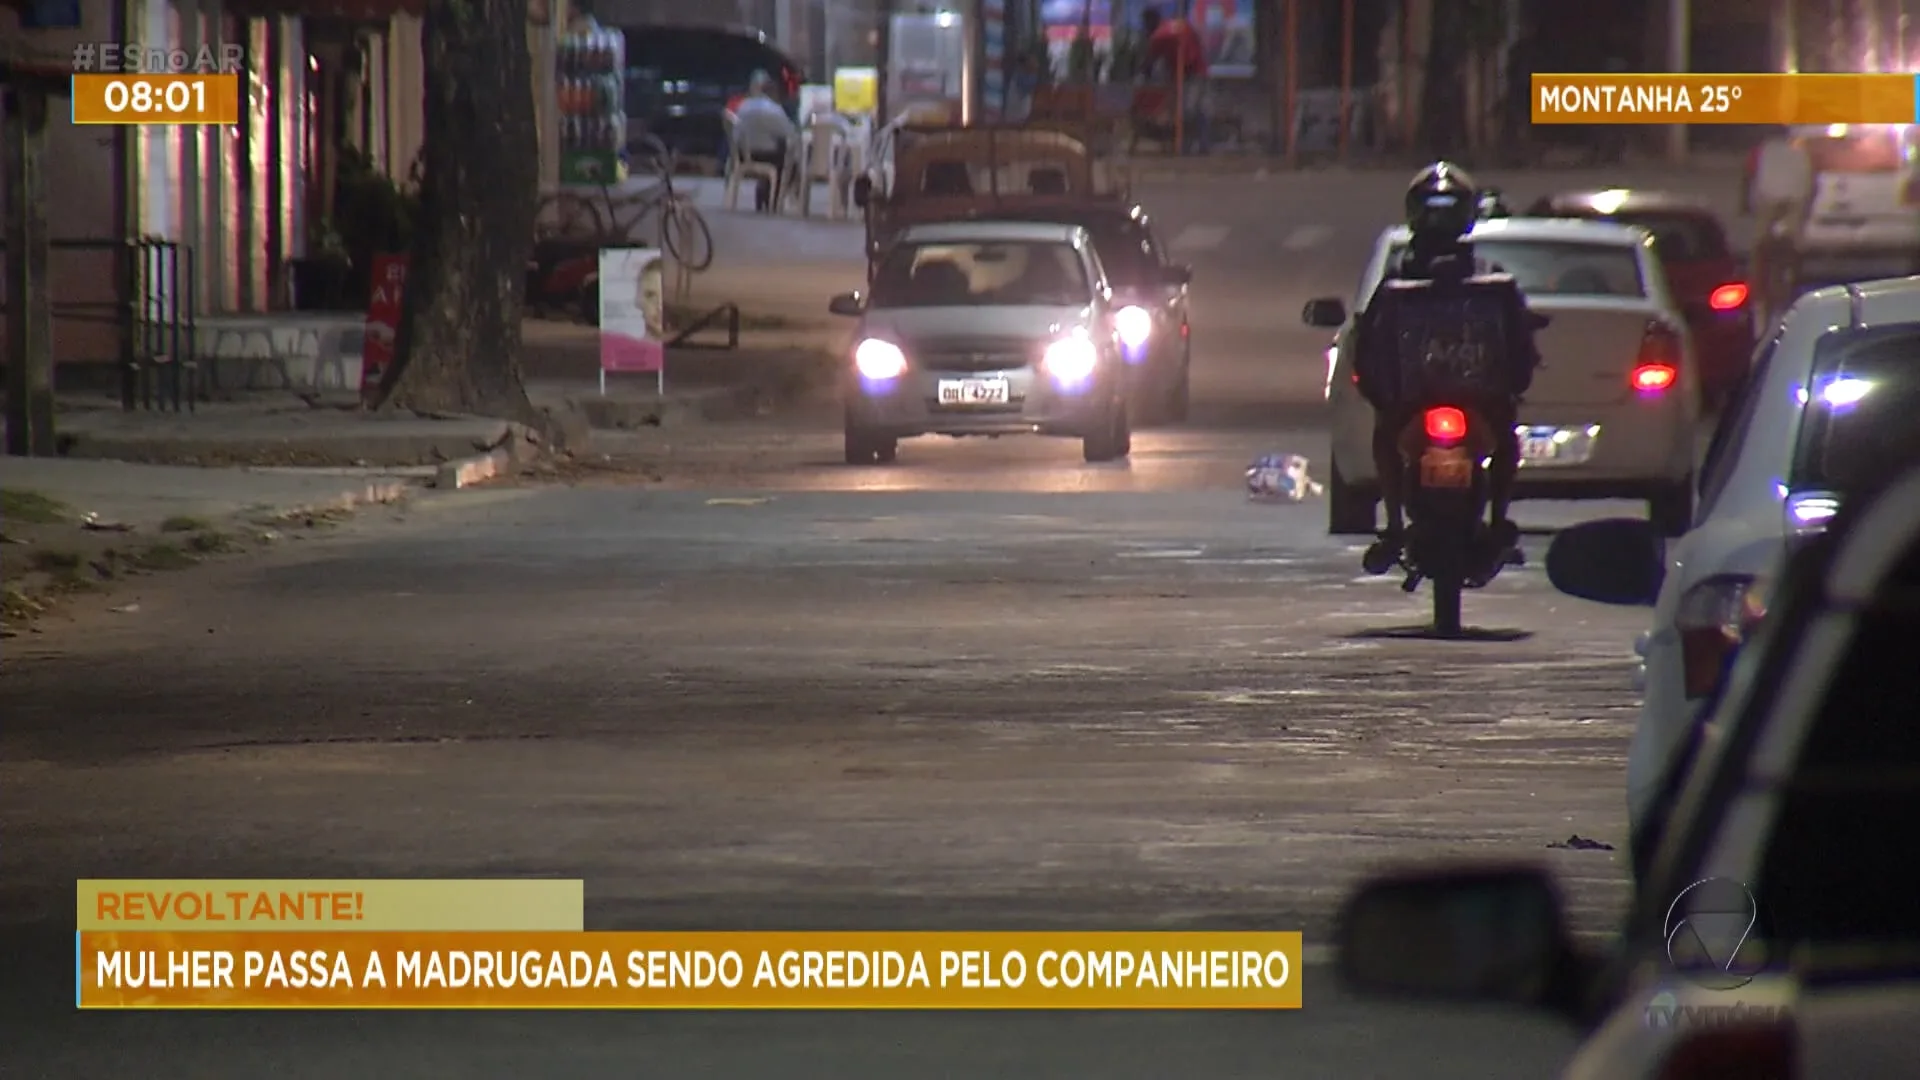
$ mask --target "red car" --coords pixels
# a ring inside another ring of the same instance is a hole
[[[1703,399],[1710,404],[1721,403],[1746,377],[1755,343],[1751,292],[1741,260],[1732,252],[1722,223],[1709,207],[1677,196],[1645,191],[1605,190],[1560,193],[1542,198],[1529,209],[1527,216],[1606,220],[1645,228],[1651,233],[1675,299],[1682,305],[1692,330],[1703,375]]]

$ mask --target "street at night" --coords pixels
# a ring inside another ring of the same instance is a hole
[[[1627,900],[1623,759],[1634,712],[1631,644],[1646,615],[1555,594],[1540,569],[1547,531],[1589,517],[1644,514],[1641,503],[1523,503],[1528,562],[1467,597],[1468,641],[1422,639],[1428,599],[1359,571],[1360,544],[1326,535],[1326,502],[1252,503],[1242,473],[1257,454],[1300,453],[1325,470],[1324,333],[1299,325],[1307,298],[1351,295],[1373,235],[1396,216],[1401,171],[1159,181],[1138,192],[1177,258],[1194,264],[1195,407],[1190,425],[1138,430],[1130,462],[1088,466],[1069,440],[909,440],[892,466],[842,465],[838,411],[822,401],[743,423],[603,433],[567,468],[373,510],[302,544],[133,583],[7,643],[0,688],[1,943],[9,963],[7,1076],[704,1076],[1519,1077],[1551,1074],[1577,1037],[1544,1017],[1356,1002],[1324,965],[1334,908],[1358,878],[1383,864],[1453,857],[1538,860],[1556,870],[1583,931],[1608,933]],[[474,878],[501,876],[584,878],[588,929],[1303,929],[1307,940],[1301,1012],[1192,1014],[81,1014],[47,990],[72,972],[75,878]],[[1517,200],[1599,182],[1592,173],[1491,177]],[[1730,170],[1652,178],[1731,201]],[[819,311],[837,282],[819,274]]]

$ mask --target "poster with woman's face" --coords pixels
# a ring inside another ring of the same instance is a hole
[[[641,272],[638,281],[637,305],[647,328],[648,335],[651,339],[664,341],[665,336],[664,305],[664,279],[660,261],[656,259],[648,263]]]
[[[651,249],[604,249],[600,254],[600,332],[602,371],[662,371],[664,362],[664,292],[660,251]]]

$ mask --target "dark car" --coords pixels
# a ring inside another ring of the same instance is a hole
[[[1745,379],[1755,343],[1751,291],[1742,261],[1732,250],[1719,217],[1705,205],[1669,194],[1639,191],[1605,190],[1560,193],[1542,198],[1529,209],[1527,216],[1596,219],[1643,227],[1651,233],[1675,299],[1683,306],[1693,334],[1703,377],[1703,398],[1710,406],[1724,401]]]
[[[1191,344],[1188,293],[1190,267],[1169,261],[1147,215],[1139,206],[1119,201],[1099,201],[1084,205],[1057,205],[997,210],[991,216],[997,220],[1041,221],[1082,226],[1088,231],[1115,293],[1127,357],[1133,369],[1133,395],[1136,406],[1151,422],[1178,423],[1186,421],[1189,408]],[[1138,308],[1146,317],[1137,319],[1124,314],[1128,308]]]
[[[626,43],[625,87],[630,147],[644,134],[660,138],[676,155],[725,160],[725,115],[731,102],[745,94],[755,71],[763,71],[773,78],[790,113],[797,108],[798,92],[805,79],[803,69],[760,33],[712,28],[651,26],[622,28]]]

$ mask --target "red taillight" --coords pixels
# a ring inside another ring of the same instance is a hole
[[[1689,700],[1706,697],[1717,687],[1739,647],[1763,618],[1766,610],[1765,591],[1759,579],[1738,575],[1713,576],[1690,589],[1681,599],[1675,621],[1681,647],[1684,691]]]
[[[1429,439],[1438,442],[1454,442],[1465,438],[1467,431],[1467,418],[1462,410],[1452,407],[1439,407],[1427,410],[1424,417],[1425,430]]]
[[[1749,287],[1745,284],[1736,282],[1721,285],[1710,294],[1709,305],[1712,310],[1719,312],[1733,311],[1745,305],[1750,297]]]
[[[1630,377],[1633,389],[1645,393],[1655,393],[1664,391],[1672,386],[1677,378],[1677,370],[1671,365],[1656,363],[1642,365],[1634,369]]]
[[[1742,1080],[1794,1080],[1797,1074],[1797,1039],[1791,1023],[1736,1026],[1689,1035],[1669,1053],[1658,1074],[1660,1080],[1707,1080],[1711,1078],[1738,1077]]]

